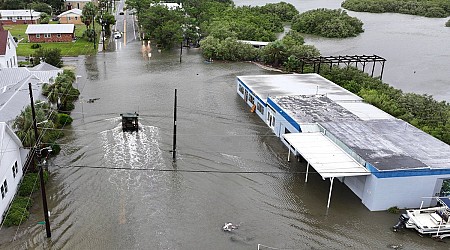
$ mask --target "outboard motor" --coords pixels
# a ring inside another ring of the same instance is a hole
[[[409,217],[407,214],[401,214],[401,217],[400,215],[398,223],[394,226],[393,227],[393,231],[396,232],[400,230],[401,229],[405,228],[407,221],[408,223]]]

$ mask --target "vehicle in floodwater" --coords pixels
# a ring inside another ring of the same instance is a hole
[[[138,119],[139,113],[138,115],[135,111],[134,113],[128,113],[120,114],[122,118],[122,128],[123,132],[130,131],[138,131],[139,128],[138,123]]]

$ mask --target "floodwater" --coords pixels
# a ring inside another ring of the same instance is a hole
[[[359,18],[364,24],[365,32],[353,38],[339,39],[324,38],[305,34],[305,42],[318,48],[323,56],[354,55],[376,55],[386,58],[386,62],[383,75],[383,80],[392,86],[401,89],[405,92],[411,92],[432,95],[435,99],[450,102],[450,42],[450,28],[445,27],[445,23],[450,17],[444,18],[431,18],[391,13],[377,14],[347,11],[349,15]],[[340,8],[341,0],[285,0],[284,2],[292,3],[300,12],[313,9],[322,8],[336,9]],[[278,1],[256,0],[235,0],[236,5],[264,5],[269,2],[280,2]],[[379,75],[381,71],[381,64],[377,63],[375,75]]]
[[[161,52],[138,41],[130,41],[125,45],[118,39],[117,50],[68,62],[77,66],[78,86],[82,95],[72,114],[74,121],[65,138],[61,141],[62,152],[47,165],[51,174],[47,188],[52,234],[51,239],[45,239],[45,228],[36,223],[43,220],[41,205],[38,196],[30,218],[22,227],[2,228],[0,248],[5,249],[257,249],[259,243],[277,249],[448,249],[448,243],[420,237],[412,231],[392,232],[391,228],[397,221],[398,215],[381,212],[369,212],[360,201],[346,186],[339,182],[334,183],[330,210],[326,210],[330,182],[311,172],[306,184],[304,163],[294,161],[287,163],[287,150],[271,131],[243,102],[236,93],[235,79],[237,75],[272,74],[250,63],[205,63],[197,49],[183,50],[182,63],[179,62],[179,51]],[[139,112],[140,131],[132,133],[121,132],[120,113]],[[178,89],[177,120],[177,152],[176,163],[172,158],[174,89]],[[229,221],[241,226],[231,233],[221,231],[223,224]]]

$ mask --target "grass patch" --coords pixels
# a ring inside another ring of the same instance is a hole
[[[52,49],[57,48],[61,49],[61,55],[64,56],[92,55],[97,53],[97,48],[94,49],[93,43],[86,40],[82,38],[83,33],[86,29],[86,27],[83,23],[79,25],[76,25],[75,32],[77,39],[75,42],[57,43],[39,43],[42,48],[48,49]],[[27,24],[22,24],[18,25],[4,25],[4,29],[10,31],[12,35],[19,40],[24,39],[18,44],[17,53],[18,56],[29,56],[34,54],[35,50],[31,48],[31,43],[28,42],[28,38],[25,32],[27,28]],[[101,26],[97,24],[96,29],[98,35],[97,39],[98,42],[101,31]]]

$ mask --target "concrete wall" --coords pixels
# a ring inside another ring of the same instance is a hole
[[[367,177],[366,183],[362,199],[363,204],[370,210],[373,211],[385,210],[391,207],[396,206],[400,208],[416,208],[420,207],[422,200],[424,207],[435,205],[435,199],[429,198],[438,195],[443,179],[449,179],[450,175],[440,175],[420,176],[406,177],[384,178],[378,178],[373,175]]]

